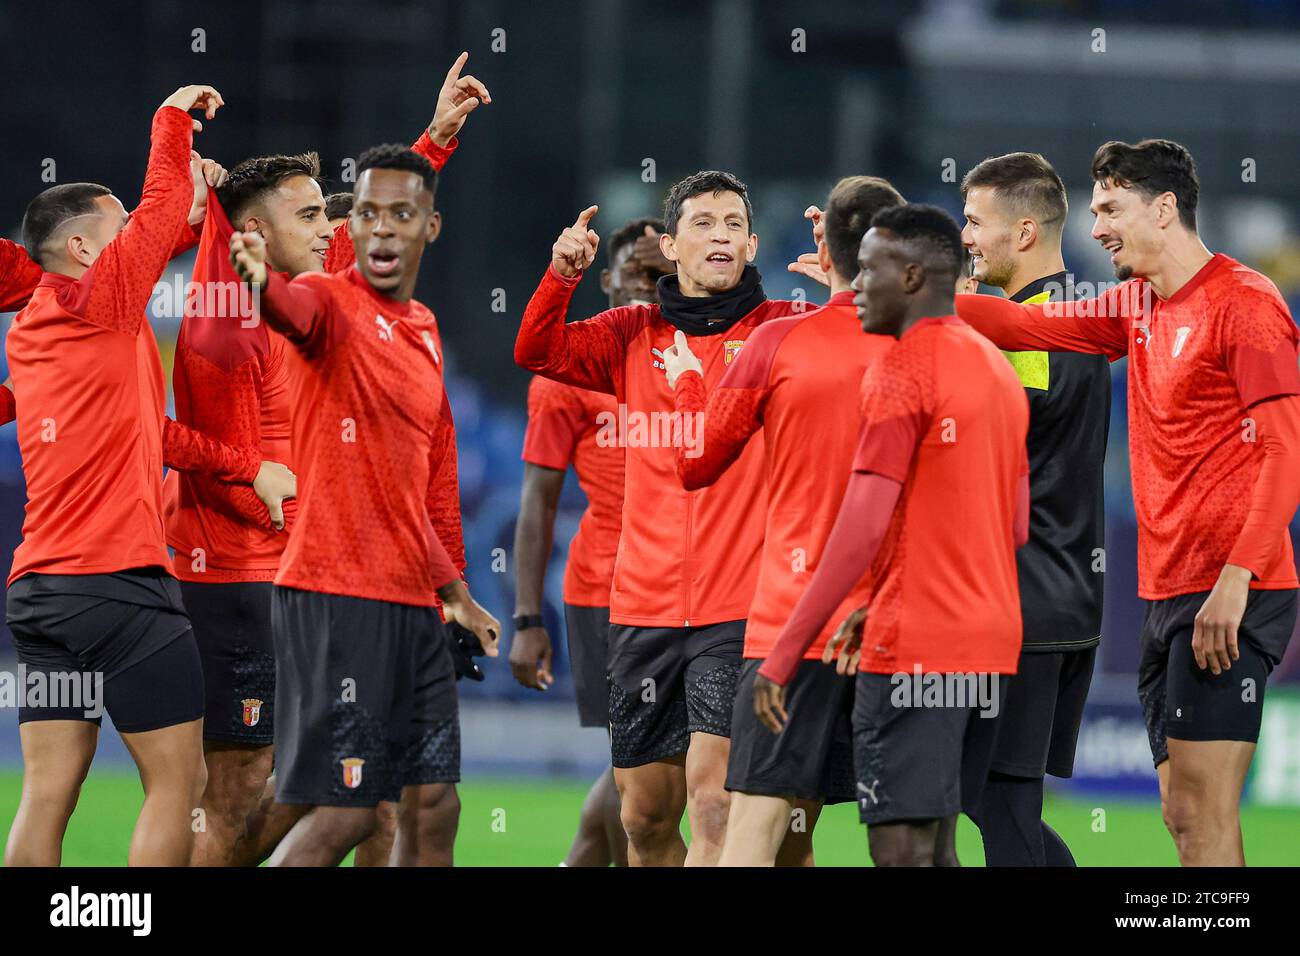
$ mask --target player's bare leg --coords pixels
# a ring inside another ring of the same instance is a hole
[[[590,788],[582,806],[578,829],[563,865],[570,867],[607,867],[612,863],[616,866],[627,866],[627,838],[622,826],[618,792],[611,767],[606,769]]]
[[[874,865],[878,867],[932,867],[935,863],[935,851],[941,820],[904,821],[869,825],[868,830],[869,849]]]
[[[687,812],[690,823],[691,841],[684,866],[716,866],[724,845],[731,794],[724,788],[730,748],[730,738],[702,732],[691,733],[691,740],[686,759]]]
[[[203,813],[203,825],[196,834],[190,863],[195,866],[233,866],[236,847],[246,833],[249,821],[257,812],[271,769],[273,748],[269,745],[254,745],[215,741],[204,741],[204,757],[207,769],[207,780],[200,803]]]
[[[610,848],[612,864],[617,867],[628,867],[628,838],[621,819],[621,803],[618,789],[611,766],[593,789],[593,794],[599,787],[601,820],[606,834],[606,844]]]
[[[815,865],[812,842],[812,834],[821,810],[821,802],[736,792],[730,795],[731,801],[723,849],[717,866],[768,866],[799,867]]]
[[[24,767],[22,791],[19,805],[9,832],[4,858],[4,866],[59,866],[61,861],[61,847],[68,821],[76,806],[81,786],[92,762],[98,738],[98,726],[90,721],[67,720],[22,722],[19,729]]]
[[[201,796],[206,776],[202,753],[202,718],[148,732],[121,734],[122,739],[137,766],[145,796],[132,836],[128,858],[129,866],[186,866],[189,862],[194,842],[193,811]]]
[[[279,804],[275,801],[276,779],[273,772],[267,779],[258,807],[248,819],[244,834],[237,842],[231,856],[231,866],[256,866],[267,860],[275,849],[293,827],[311,808],[306,805]]]
[[[961,865],[957,855],[955,839],[958,822],[958,816],[954,815],[940,820],[935,846],[933,863],[934,867],[957,867]]]
[[[431,866],[449,867],[453,865],[454,844],[459,822],[460,803],[455,784],[437,783],[404,787],[397,811],[397,829],[392,855],[392,866]]]
[[[687,805],[686,755],[679,755],[634,768],[614,768],[614,775],[621,801],[621,820],[628,837],[628,866],[682,866],[687,857],[687,849],[680,831],[680,819]]]
[[[1192,741],[1172,739],[1168,740],[1169,759],[1157,768],[1161,786],[1162,815],[1174,840],[1183,866],[1245,866],[1240,819],[1240,796],[1257,745],[1247,741]]]
[[[794,802],[791,798],[738,792],[732,794],[723,847],[717,866],[773,866],[789,829]]]
[[[368,838],[377,827],[377,812],[375,807],[338,807],[314,806],[295,824],[268,860],[268,866],[306,866],[325,867],[338,866],[352,849]]]
[[[776,855],[775,866],[780,867],[812,867],[816,865],[813,844],[813,833],[822,808],[821,801],[795,800],[789,818],[784,838]]]
[[[398,812],[396,803],[392,801],[382,801],[377,807],[377,822],[375,832],[357,847],[352,864],[357,867],[385,867],[390,865],[397,827]]]

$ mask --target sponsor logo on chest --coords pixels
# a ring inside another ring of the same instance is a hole
[[[723,345],[723,357],[724,365],[729,366],[745,344],[745,340],[724,340]],[[651,347],[652,367],[659,370],[665,370],[664,355],[662,349],[658,347]]]

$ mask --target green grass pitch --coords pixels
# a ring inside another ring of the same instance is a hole
[[[460,786],[462,809],[456,852],[458,866],[554,866],[564,859],[587,785],[579,781],[527,780],[472,778]],[[1050,798],[1044,816],[1061,833],[1082,866],[1174,866],[1178,861],[1155,804],[1126,802],[1104,798],[1089,800]],[[114,866],[125,862],[131,828],[143,797],[134,773],[120,770],[92,770],[65,840],[64,864],[72,866]],[[1300,857],[1300,809],[1248,808],[1243,816],[1247,859],[1253,865],[1294,865]],[[864,828],[857,821],[853,805],[827,808],[816,831],[815,846],[819,865],[869,865]],[[7,828],[18,803],[22,776],[16,771],[0,772],[0,819]],[[975,828],[963,816],[958,837],[959,855],[964,865],[983,865],[982,853]]]

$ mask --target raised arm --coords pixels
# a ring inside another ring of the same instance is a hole
[[[472,76],[460,74],[468,58],[468,53],[463,51],[449,70],[440,89],[433,118],[411,147],[413,151],[425,157],[439,173],[459,145],[457,134],[464,124],[469,114],[480,106],[492,103],[486,86]],[[324,266],[326,272],[340,272],[352,266],[355,261],[355,254],[346,221],[337,226],[331,239]]]
[[[479,107],[493,102],[485,85],[474,76],[461,73],[468,60],[468,52],[462,52],[449,69],[440,88],[433,118],[412,149],[429,159],[436,169],[440,170],[458,144],[457,136],[469,115]]]
[[[195,150],[190,151],[190,170],[194,191],[190,209],[185,223],[175,241],[170,258],[183,254],[200,242],[204,231],[212,191],[225,184],[228,179],[228,171],[214,160],[201,157]]]
[[[515,361],[522,367],[551,379],[595,391],[617,395],[622,385],[627,338],[635,324],[636,307],[607,310],[592,318],[566,324],[565,320],[571,297],[584,271],[594,262],[599,238],[588,226],[598,207],[591,206],[579,214],[574,224],[563,231],[553,246],[551,263],[526,308],[515,345]]]
[[[1140,315],[1142,284],[1129,281],[1096,298],[1072,301],[1051,301],[1033,305],[1016,303],[998,296],[962,294],[956,296],[956,314],[1004,350],[1011,351],[1036,350],[1077,352],[1106,355],[1112,362],[1127,355],[1129,330]]]
[[[117,235],[104,248],[94,264],[78,283],[87,283],[89,291],[82,316],[91,323],[133,335],[138,331],[156,284],[186,225],[194,191],[190,163],[193,130],[202,126],[188,115],[190,109],[203,108],[210,119],[223,102],[215,89],[205,86],[183,87],[166,100],[154,116],[151,135],[151,147],[141,200]]]

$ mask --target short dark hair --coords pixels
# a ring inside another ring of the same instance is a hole
[[[964,254],[960,228],[948,213],[936,206],[919,203],[883,208],[872,218],[871,229],[887,229],[914,249],[928,268],[941,270],[950,286],[954,284],[961,270]]]
[[[47,243],[61,225],[72,218],[97,213],[96,199],[113,193],[107,187],[93,183],[72,183],[53,186],[38,194],[27,206],[22,224],[22,240],[29,255],[41,268],[46,268],[45,256]]]
[[[352,208],[354,198],[352,192],[336,192],[325,197],[325,219],[332,220],[348,216]]]
[[[410,172],[419,176],[432,199],[436,196],[437,172],[427,158],[400,144],[384,144],[366,149],[358,158],[356,173],[359,181],[361,174],[370,169],[386,169]]]
[[[825,216],[825,240],[828,246],[834,270],[843,279],[850,280],[858,273],[857,258],[862,237],[869,228],[876,213],[885,208],[904,205],[905,200],[892,184],[880,177],[859,175],[841,179],[832,190],[827,200]]]
[[[319,182],[321,169],[318,153],[312,151],[293,155],[279,154],[246,159],[232,169],[226,183],[216,189],[218,200],[235,227],[242,228],[242,222],[251,206],[287,179],[297,176],[307,176]]]
[[[1196,212],[1199,196],[1199,182],[1194,159],[1186,148],[1174,141],[1162,139],[1146,139],[1135,145],[1112,140],[1099,147],[1092,161],[1091,171],[1094,181],[1135,188],[1149,200],[1170,191],[1176,198],[1181,222],[1187,229],[1196,230]]]
[[[672,186],[665,201],[664,218],[666,232],[676,235],[682,204],[689,198],[707,193],[715,195],[728,191],[738,194],[742,199],[746,214],[749,231],[753,232],[753,215],[746,185],[729,172],[714,170],[698,172],[678,182]]]
[[[663,233],[665,229],[663,221],[656,218],[640,218],[629,221],[610,235],[607,248],[608,260],[611,266],[624,246],[632,245],[639,237],[644,235],[645,228],[649,226],[657,233]]]
[[[961,183],[961,194],[964,199],[971,188],[986,187],[991,189],[1018,214],[1028,215],[1040,225],[1058,232],[1063,228],[1068,211],[1067,193],[1059,174],[1040,153],[1015,152],[1004,155],[986,158],[966,173]]]

